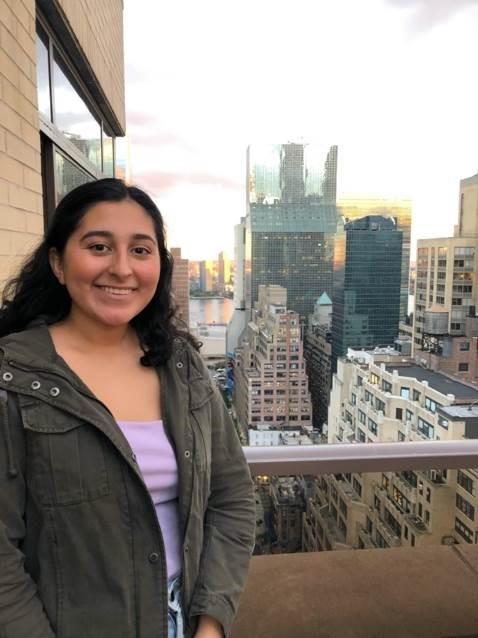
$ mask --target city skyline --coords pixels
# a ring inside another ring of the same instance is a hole
[[[268,2],[225,7],[213,0],[199,6],[185,0],[170,5],[125,1],[125,28],[127,127],[131,142],[132,179],[152,192],[164,214],[169,231],[170,245],[181,245],[187,259],[204,259],[226,248],[232,255],[233,227],[245,213],[245,150],[249,144],[295,141],[339,144],[338,198],[348,193],[373,194],[386,198],[413,199],[412,256],[417,237],[451,235],[457,217],[459,180],[475,173],[478,166],[478,133],[474,124],[478,101],[478,87],[469,79],[474,77],[474,36],[478,22],[478,7],[470,2],[436,3],[418,1],[371,0],[365,4],[342,0],[320,3],[300,0],[291,12],[284,4]],[[171,25],[182,24],[180,36]]]

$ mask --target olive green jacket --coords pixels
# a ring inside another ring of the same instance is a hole
[[[46,324],[0,339],[0,638],[167,638],[167,577],[164,545],[155,508],[129,445],[111,414],[55,352]],[[185,341],[176,338],[174,352],[167,364],[160,367],[162,417],[177,457],[179,480],[179,515],[182,538],[183,594],[187,638],[193,637],[199,614],[208,614],[219,620],[228,636],[246,576],[253,545],[255,517],[251,478],[235,429],[199,355]]]

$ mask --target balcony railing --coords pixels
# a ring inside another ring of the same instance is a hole
[[[476,545],[442,545],[437,546],[316,552],[253,557],[249,578],[232,633],[232,638],[268,637],[287,638],[298,636],[306,638],[367,638],[371,636],[436,638],[455,637],[471,638],[478,635],[478,562]],[[436,469],[458,469],[478,467],[478,440],[421,442],[333,444],[289,447],[244,447],[252,475],[330,474],[360,472],[417,471]],[[427,534],[427,526],[416,516],[407,513],[406,519],[416,534]],[[324,531],[334,525],[335,539],[339,533],[335,521],[331,521],[325,508],[319,508]],[[364,548],[375,546],[373,540],[364,528],[361,536]],[[382,522],[383,534],[395,540],[386,525]]]
[[[412,470],[449,469],[458,469],[478,467],[478,440],[459,440],[455,441],[421,441],[389,443],[368,443],[332,444],[301,446],[244,447],[244,452],[253,476],[264,475],[318,474],[364,472],[378,472]]]

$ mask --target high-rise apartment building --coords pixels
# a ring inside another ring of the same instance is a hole
[[[230,259],[228,255],[225,251],[219,252],[217,265],[218,291],[222,293],[229,289],[231,281],[231,263]]]
[[[174,248],[173,246],[170,250],[174,260],[174,264],[172,276],[172,291],[174,298],[174,302],[178,309],[178,317],[188,325],[189,323],[189,261],[181,257],[181,248]]]
[[[337,236],[334,260],[334,281],[332,327],[332,358],[334,367],[338,357],[346,354],[348,348],[368,348],[376,346],[392,345],[398,336],[400,305],[400,293],[403,233],[397,229],[395,219],[378,216],[369,216],[346,223],[342,232]]]
[[[478,291],[475,281],[478,268],[478,174],[460,182],[459,217],[454,237],[418,240],[417,253],[413,333],[414,351],[417,362],[473,382],[478,382],[477,358],[478,322],[476,315],[478,300]]]
[[[312,311],[316,300],[324,290],[331,295],[332,283],[332,267],[335,235],[337,230],[336,191],[337,146],[323,147],[311,144],[284,144],[259,147],[249,147],[247,160],[248,174],[248,195],[246,224],[245,273],[246,306],[250,311],[258,297],[259,285],[279,285],[287,289],[289,308],[299,313],[303,323]]]
[[[0,71],[2,114],[0,125],[0,208],[0,281],[5,280],[38,242],[59,199],[75,186],[90,180],[115,174],[115,138],[125,134],[123,36],[123,0],[104,0],[100,3],[72,2],[68,0],[26,0],[1,3],[0,19],[2,35],[0,45],[2,63]]]
[[[308,501],[304,522],[303,546],[306,551],[430,545],[437,544],[476,543],[478,539],[478,521],[475,516],[478,506],[478,474],[475,469],[434,470],[332,475],[321,476],[315,483],[314,493]],[[415,365],[398,354],[384,353],[349,352],[348,358],[339,360],[337,373],[334,377],[329,410],[328,429],[328,443],[351,442],[379,443],[399,441],[450,440],[478,437],[478,391],[469,385]]]
[[[402,231],[402,253],[400,299],[400,320],[404,321],[408,313],[408,303],[410,291],[410,252],[412,213],[411,201],[406,199],[385,199],[374,196],[354,195],[343,195],[338,199],[337,204],[338,213],[348,222],[371,215],[378,215],[395,220],[397,230]]]
[[[287,290],[278,286],[259,286],[259,299],[254,310],[252,319],[248,324],[245,337],[237,351],[235,374],[235,392],[234,401],[239,424],[244,428],[261,422],[276,425],[292,425],[311,426],[311,404],[300,333],[300,324],[298,314],[287,309]]]
[[[215,265],[212,260],[204,260],[199,262],[199,289],[203,292],[212,292],[214,288],[214,281]]]
[[[325,291],[316,302],[313,314],[309,316],[304,342],[304,353],[312,403],[313,425],[314,429],[321,431],[323,425],[327,420],[327,415],[332,375],[332,347],[331,343],[332,303]]]
[[[244,331],[248,320],[245,305],[244,278],[245,242],[245,218],[242,218],[240,224],[237,224],[234,229],[234,261],[235,265],[233,299],[234,305],[234,310],[226,331],[226,352],[232,356],[239,342],[239,338]]]

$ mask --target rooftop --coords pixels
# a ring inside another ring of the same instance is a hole
[[[296,635],[305,638],[453,638],[473,638],[478,636],[478,547],[470,545],[453,545],[416,548],[372,549],[259,556],[253,557],[248,580],[230,638],[291,638]]]
[[[396,370],[400,376],[414,378],[420,381],[427,381],[429,386],[433,389],[445,395],[452,394],[459,400],[463,400],[478,401],[478,389],[473,388],[457,380],[440,373],[415,365],[409,365],[399,366],[393,365],[387,365],[385,369],[389,372]]]
[[[439,412],[444,414],[451,420],[460,420],[474,419],[478,418],[478,405],[453,405],[449,406],[443,406],[439,408]]]

